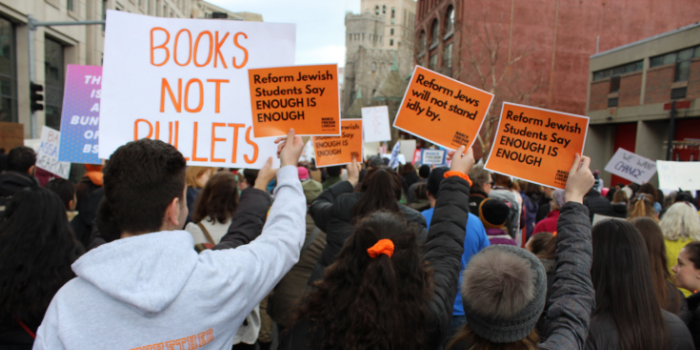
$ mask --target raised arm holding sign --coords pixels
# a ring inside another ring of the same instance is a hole
[[[549,187],[564,189],[572,162],[576,154],[582,154],[589,123],[589,117],[504,102],[497,130],[485,168],[494,172],[516,177]]]

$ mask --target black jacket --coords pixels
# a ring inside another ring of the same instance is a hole
[[[692,313],[692,317],[688,327],[694,340],[695,345],[700,348],[700,293],[695,293],[687,298],[687,302],[691,313]]]
[[[97,215],[97,211],[100,202],[104,196],[104,188],[93,184],[94,183],[88,181],[88,182],[81,198],[78,198],[76,209],[78,213],[72,221],[71,224],[74,233],[77,240],[82,243],[85,248],[89,247],[93,238],[93,224]]]
[[[591,320],[588,337],[585,349],[592,350],[619,349],[620,347],[618,332],[612,315],[608,314],[595,315]],[[667,350],[695,350],[693,339],[688,329],[681,319],[677,316],[667,311],[662,310],[662,314],[666,322],[669,337]]]
[[[0,197],[12,196],[19,191],[27,187],[34,186],[38,186],[38,181],[33,177],[28,175],[13,171],[7,171],[4,173],[0,174]]]
[[[221,239],[219,243],[211,249],[216,250],[235,248],[249,243],[260,235],[266,220],[267,214],[272,202],[271,196],[267,192],[251,187],[249,187],[242,191],[236,211],[231,219],[231,223],[226,234]]]
[[[433,270],[434,292],[432,297],[429,301],[428,307],[433,316],[426,325],[427,338],[426,349],[438,349],[449,329],[452,318],[453,306],[458,288],[458,275],[460,270],[463,251],[464,237],[469,211],[468,205],[469,187],[466,181],[458,177],[453,176],[445,179],[441,184],[435,209],[427,239],[423,247],[423,257]],[[289,350],[308,349],[311,342],[320,339],[322,331],[311,332],[312,325],[309,321],[305,320],[297,323],[282,337],[279,349]]]
[[[623,203],[619,204],[611,204],[611,216],[616,217],[622,218],[626,218],[627,216],[627,204]]]
[[[317,227],[326,234],[327,243],[310,278],[309,283],[323,279],[325,268],[333,263],[336,257],[340,252],[345,241],[353,233],[352,214],[352,207],[364,194],[360,192],[353,192],[353,188],[349,181],[342,181],[324,190],[312,204],[309,211]],[[419,243],[423,243],[427,235],[426,222],[422,215],[417,211],[402,205],[399,206],[404,217],[408,221],[420,224],[422,228],[419,238]]]
[[[590,219],[592,222],[594,214],[598,214],[602,215],[611,216],[612,214],[612,207],[611,203],[596,190],[591,189],[584,197],[583,204],[588,208],[589,212]]]

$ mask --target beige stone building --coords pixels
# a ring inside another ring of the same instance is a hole
[[[242,12],[234,13],[200,0],[0,0],[0,121],[24,123],[25,138],[35,137],[43,124],[59,129],[60,122],[66,66],[70,64],[101,65],[104,40],[104,25],[88,25],[37,27],[32,36],[35,50],[32,63],[30,62],[28,45],[30,36],[28,26],[30,15],[38,22],[103,20],[108,9],[153,16],[181,18],[226,18],[234,20],[262,21],[262,15]],[[30,63],[34,68],[34,82],[44,86],[44,102],[45,110],[35,112],[36,123],[33,134],[30,121]]]
[[[361,107],[378,104],[377,98],[384,100],[390,96],[383,96],[380,87],[388,78],[393,67],[399,77],[407,77],[413,70],[413,29],[415,21],[416,2],[412,0],[361,0],[361,14],[348,13],[345,18],[346,32],[346,61],[343,87],[342,106],[344,117],[357,117],[357,112]]]

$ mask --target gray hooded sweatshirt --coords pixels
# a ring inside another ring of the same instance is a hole
[[[261,235],[249,244],[234,249],[210,250],[197,254],[193,248],[192,235],[185,231],[168,231],[146,234],[118,240],[101,246],[84,255],[71,266],[77,276],[62,287],[53,299],[37,332],[33,349],[119,349],[160,350],[231,349],[236,332],[246,317],[299,259],[299,253],[305,237],[306,203],[296,167],[287,165],[278,171],[276,197]]]

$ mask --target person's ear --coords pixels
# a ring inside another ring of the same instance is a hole
[[[176,227],[181,227],[183,223],[180,223],[180,211],[182,210],[181,206],[180,199],[176,197],[169,204],[166,210],[165,224],[167,228],[169,226]]]
[[[35,168],[36,169],[34,165],[32,165],[28,170],[28,174],[32,176],[34,176],[35,172]]]

